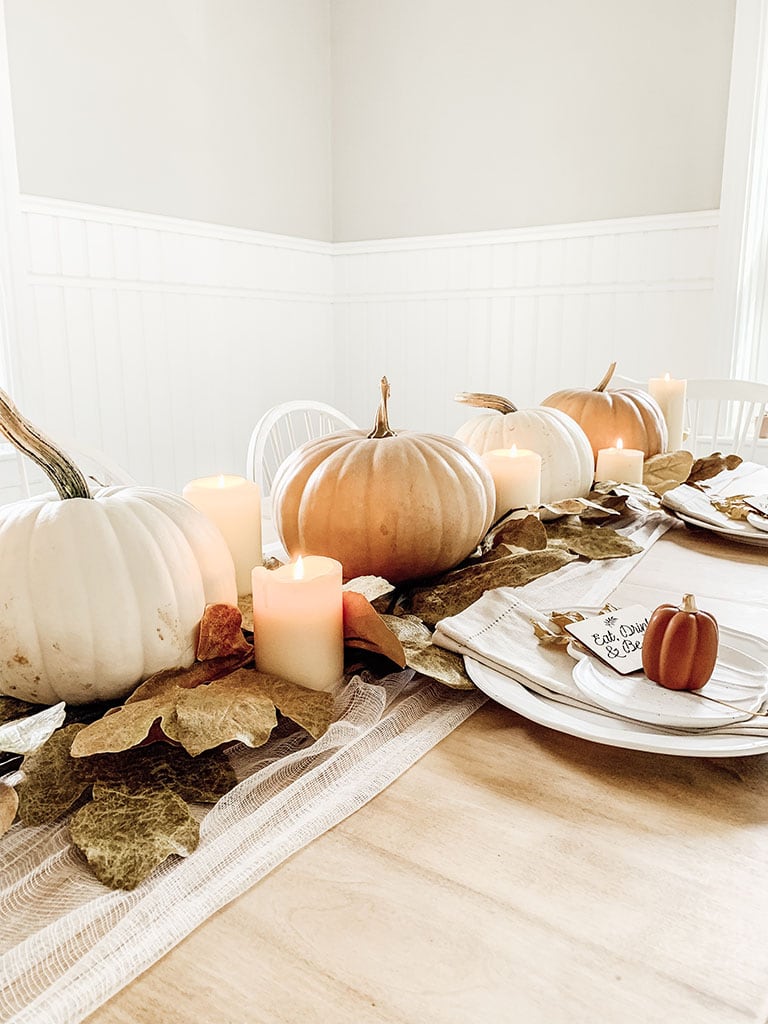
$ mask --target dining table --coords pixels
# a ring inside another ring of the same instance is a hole
[[[87,1018],[89,1024],[257,1024],[472,1024],[482,1022],[641,1024],[766,1024],[768,1007],[768,756],[680,756],[596,742],[537,723],[490,699],[363,807],[299,850],[218,911]],[[610,595],[612,604],[654,607],[691,591],[721,625],[768,638],[768,547],[752,547],[679,523],[648,550]]]

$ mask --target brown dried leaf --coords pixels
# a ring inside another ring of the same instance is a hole
[[[171,854],[186,856],[197,848],[199,840],[199,826],[182,799],[167,789],[148,790],[134,794],[96,784],[93,794],[94,800],[74,814],[69,827],[73,842],[84,854],[97,878],[112,889],[132,890]]]
[[[537,620],[532,619],[531,623],[535,637],[543,646],[552,646],[556,647],[561,646],[565,647],[570,642],[570,638],[565,634],[561,632],[554,632],[550,630],[543,624]]]
[[[371,603],[377,599],[393,592],[396,588],[384,578],[377,576],[364,576],[354,578],[345,583],[343,587],[344,592],[352,591],[362,595]]]
[[[707,457],[698,459],[694,462],[688,477],[686,483],[694,485],[712,478],[724,470],[735,470],[743,461],[741,457],[734,454],[730,454],[724,457],[719,451]]]
[[[559,521],[547,525],[547,532],[550,539],[563,541],[571,552],[593,560],[620,557],[626,557],[639,553],[643,549],[633,541],[606,526],[573,525]]]
[[[457,614],[476,601],[487,590],[503,586],[521,586],[559,568],[576,559],[567,551],[549,548],[543,551],[536,551],[472,565],[448,574],[439,582],[429,586],[415,588],[405,599],[405,610],[415,615],[429,626],[434,627],[440,619]]]
[[[72,724],[59,730],[37,750],[25,756],[21,767],[25,777],[18,785],[19,815],[26,825],[37,825],[57,820],[76,803],[91,784],[93,776],[91,764],[75,762],[69,753],[73,741],[84,726],[80,724]]]
[[[416,616],[392,616],[386,615],[385,620],[404,647],[407,666],[443,684],[455,689],[475,689],[474,685],[466,673],[463,659],[460,655],[432,644],[432,634],[428,627]]]
[[[711,498],[710,502],[713,507],[730,518],[734,520],[744,521],[753,510],[745,503],[745,499],[751,495],[735,495],[730,497],[720,498]]]
[[[368,599],[358,592],[345,590],[342,595],[343,603],[343,622],[345,646],[362,649],[385,657],[402,669],[406,664],[405,655],[401,643],[382,618],[373,608]]]
[[[245,639],[242,632],[242,615],[238,607],[226,604],[212,604],[206,606],[200,624],[196,655],[196,661],[202,662],[234,655],[250,655],[253,651],[253,647]]]
[[[654,455],[645,460],[643,468],[643,484],[659,496],[676,487],[688,480],[694,461],[693,453],[683,450]]]
[[[528,515],[522,518],[514,518],[502,520],[500,524],[490,530],[481,543],[481,550],[483,554],[490,552],[494,548],[504,545],[511,549],[520,549],[528,551],[541,550],[546,548],[546,533],[538,516]]]
[[[325,733],[333,720],[334,697],[330,692],[313,690],[275,676],[257,672],[257,684],[261,692],[270,698],[283,716],[290,719],[316,739]]]
[[[597,522],[620,517],[625,513],[628,500],[628,494],[611,494],[591,495],[589,502],[580,514],[581,522]]]
[[[242,629],[248,633],[253,634],[253,600],[251,594],[247,594],[238,596],[238,608],[241,614],[242,620]]]
[[[19,803],[19,798],[17,792],[12,786],[0,783],[0,837],[9,830],[15,819]]]
[[[41,705],[31,703],[7,696],[0,696],[0,725],[10,721],[25,717],[41,710]]]

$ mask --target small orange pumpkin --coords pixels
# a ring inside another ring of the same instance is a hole
[[[650,618],[644,637],[642,651],[643,670],[648,678],[666,688],[676,690],[697,690],[704,686],[714,671],[718,650],[719,632],[717,623],[712,615],[698,609],[693,594],[685,594],[681,606],[664,604],[655,609]]]
[[[620,438],[624,448],[640,449],[646,458],[666,451],[668,440],[666,421],[659,405],[651,395],[639,389],[606,390],[616,366],[615,361],[594,390],[579,388],[557,391],[544,400],[541,405],[557,408],[571,416],[581,427],[589,440],[596,460],[599,449],[615,446]]]

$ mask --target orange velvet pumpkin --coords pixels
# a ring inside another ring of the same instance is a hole
[[[667,450],[667,426],[662,410],[654,398],[646,392],[636,389],[606,390],[616,366],[614,361],[602,380],[594,390],[580,388],[558,391],[544,400],[541,405],[557,408],[571,416],[581,427],[589,439],[596,460],[599,449],[614,447],[620,438],[624,448],[643,450],[645,459]]]
[[[717,623],[713,616],[698,609],[693,595],[685,594],[681,606],[663,604],[652,613],[644,637],[642,651],[643,669],[648,678],[669,689],[680,690],[697,690],[704,686],[714,671],[718,650],[719,633]]]

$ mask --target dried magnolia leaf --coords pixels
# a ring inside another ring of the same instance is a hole
[[[721,453],[717,452],[695,461],[685,482],[692,485],[698,484],[714,477],[725,470],[735,470],[743,461],[740,456],[733,454],[724,457]]]
[[[581,522],[598,522],[621,517],[627,510],[628,494],[603,494],[589,500],[585,499],[586,506],[580,514]]]
[[[97,878],[112,889],[132,890],[170,855],[186,856],[197,848],[199,840],[199,827],[184,801],[168,789],[148,790],[141,793],[128,793],[96,784],[93,795],[94,800],[74,814],[69,827],[73,842],[83,853]]]
[[[730,497],[720,498],[711,498],[710,502],[713,507],[733,520],[745,521],[747,517],[753,510],[746,504],[745,499],[751,495],[735,495]]]
[[[538,641],[544,646],[559,647],[566,647],[570,641],[570,637],[566,634],[561,632],[555,632],[551,630],[538,620],[532,619],[531,623],[534,634]]]
[[[31,703],[7,696],[0,696],[0,725],[29,715],[40,711],[41,705]]]
[[[273,556],[268,556],[264,559],[263,563],[263,567],[271,571],[280,567],[285,563],[279,559]]]
[[[219,750],[206,751],[194,757],[180,747],[166,744],[154,744],[149,746],[111,754],[99,754],[86,760],[94,781],[113,789],[122,789],[128,792],[138,792],[148,789],[168,788],[186,802],[203,803],[214,803],[237,784],[237,778],[226,754]]]
[[[643,467],[643,484],[654,493],[659,496],[685,482],[689,477],[694,462],[693,453],[683,450],[654,455],[645,460]]]
[[[346,646],[362,649],[385,657],[401,668],[406,667],[405,654],[399,640],[372,606],[367,598],[355,591],[343,591],[343,616],[344,642]]]
[[[504,586],[521,586],[575,560],[575,556],[564,550],[547,549],[473,565],[447,574],[443,582],[427,587],[416,587],[405,600],[405,610],[415,615],[429,626],[434,627],[440,619],[457,614],[480,598],[486,590]]]
[[[27,754],[39,747],[64,723],[66,711],[64,701],[56,705],[42,709],[37,705],[37,712],[26,717],[12,720],[0,725],[0,750],[7,753]]]
[[[330,692],[313,690],[272,675],[256,672],[258,688],[274,703],[283,716],[290,719],[316,739],[325,733],[333,720],[334,697]]]
[[[59,730],[41,747],[24,757],[22,768],[25,777],[18,785],[19,805],[19,816],[26,825],[37,825],[55,821],[74,805],[91,784],[93,776],[92,766],[86,763],[79,763],[70,756],[70,749],[75,738],[84,727],[80,724],[72,724]]]
[[[242,620],[242,630],[252,634],[253,632],[253,601],[251,593],[246,595],[241,595],[238,599],[238,608],[241,614]]]
[[[234,655],[250,655],[254,649],[245,639],[242,632],[242,615],[238,607],[226,604],[206,605],[200,625],[196,654],[196,661],[202,662]]]
[[[596,527],[583,524],[577,526],[559,521],[548,525],[547,530],[549,538],[564,541],[571,552],[593,560],[620,557],[626,557],[639,553],[643,549],[630,539],[605,526]]]
[[[475,689],[474,685],[466,673],[462,656],[433,644],[431,630],[416,616],[405,616],[385,616],[386,623],[398,637],[405,651],[407,666],[443,684],[455,689]]]
[[[546,548],[547,538],[543,525],[536,515],[528,515],[522,518],[505,519],[497,526],[491,529],[482,542],[481,550],[484,554],[501,545],[507,546],[512,549],[520,549],[528,551],[542,550]]]
[[[16,791],[12,786],[0,783],[0,837],[9,830],[15,819],[19,803],[18,795]]]
[[[395,587],[384,578],[376,576],[361,576],[348,581],[343,587],[343,592],[354,592],[362,595],[370,602],[376,601],[375,600],[394,591]]]

